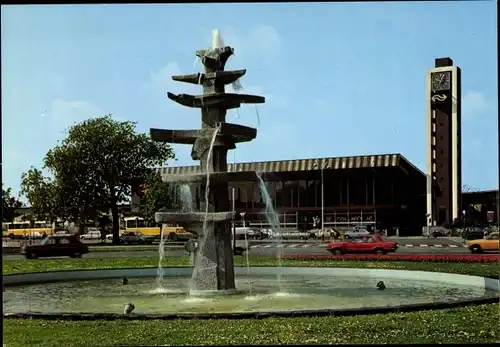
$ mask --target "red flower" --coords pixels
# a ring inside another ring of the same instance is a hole
[[[427,262],[441,262],[445,263],[452,262],[477,263],[491,263],[500,262],[500,255],[496,254],[492,255],[482,255],[464,254],[460,255],[422,254],[396,254],[386,255],[364,254],[338,255],[318,255],[300,254],[292,255],[283,255],[281,259],[310,260],[355,260],[378,261],[392,261]]]

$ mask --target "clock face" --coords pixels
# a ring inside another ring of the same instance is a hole
[[[437,91],[448,90],[451,88],[451,73],[448,71],[444,72],[440,72],[432,73],[431,76],[431,86],[433,91]]]

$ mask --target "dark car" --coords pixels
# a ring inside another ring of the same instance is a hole
[[[466,240],[473,240],[480,239],[484,238],[485,234],[485,228],[477,227],[469,227],[467,228],[466,228],[463,234],[463,238]]]
[[[129,232],[121,235],[120,238],[121,243],[128,244],[152,244],[155,239],[155,236],[146,236],[142,234],[139,232]]]
[[[78,237],[74,235],[49,235],[40,242],[40,244],[30,245],[23,245],[21,248],[21,254],[24,254],[27,259],[35,259],[39,257],[45,257],[68,256],[74,258],[80,257],[89,252],[88,246],[80,241]]]

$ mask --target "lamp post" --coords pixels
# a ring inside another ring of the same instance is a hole
[[[245,220],[244,217],[246,213],[245,212],[241,212],[239,213],[242,219],[243,229],[245,237],[245,240],[246,248],[248,248],[248,237],[246,228],[245,224]],[[235,247],[233,252],[234,252],[236,248]],[[247,250],[248,252],[248,249]]]
[[[245,228],[245,222],[244,217],[246,213],[244,212],[240,212],[240,216],[242,217],[243,228]]]
[[[316,168],[320,168],[321,178],[321,230],[325,229],[324,228],[324,169],[328,169],[329,167],[327,163],[324,163],[324,164],[320,167],[318,159],[316,160],[314,164],[315,169]]]
[[[233,253],[236,246],[236,230],[234,218],[232,223],[233,239]],[[233,213],[235,210],[235,188],[232,188],[232,207]]]
[[[426,214],[427,230],[427,237],[430,238],[430,225],[431,223],[430,214]]]

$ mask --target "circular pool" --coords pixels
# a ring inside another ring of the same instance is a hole
[[[40,314],[44,315],[71,314],[102,314],[121,315],[126,302],[135,304],[133,316],[150,315],[176,315],[193,316],[221,314],[241,315],[269,313],[292,314],[300,313],[382,311],[388,310],[454,304],[499,299],[498,280],[471,276],[415,271],[371,269],[325,268],[282,268],[235,268],[237,289],[232,295],[213,295],[207,298],[189,295],[188,286],[191,268],[165,268],[163,281],[159,287],[155,277],[156,269],[133,269],[55,272],[51,273],[4,276],[5,291],[3,296],[4,314]],[[122,284],[121,277],[127,277],[130,281],[127,285]],[[379,289],[376,284],[382,280],[386,289]]]

